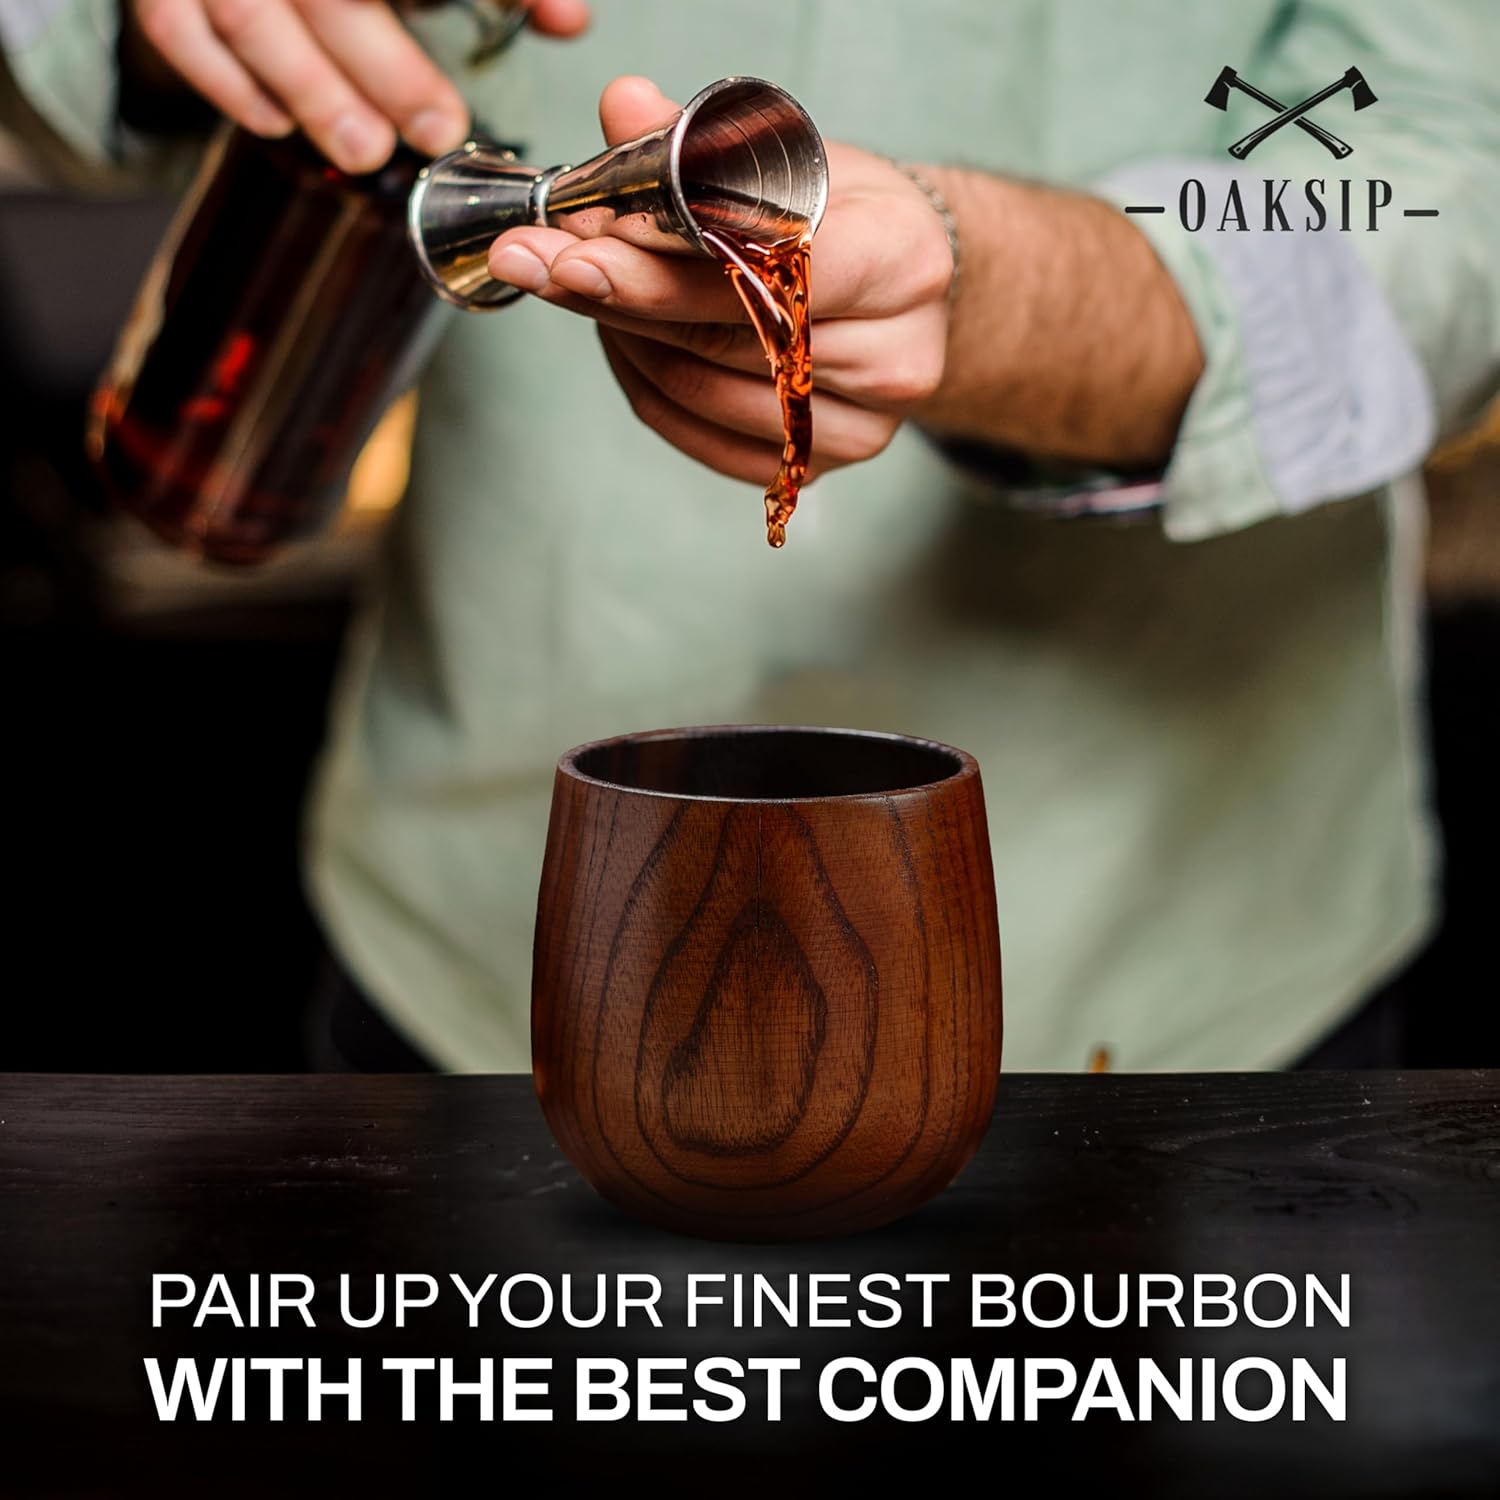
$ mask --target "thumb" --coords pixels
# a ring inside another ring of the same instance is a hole
[[[664,96],[653,82],[642,77],[623,76],[610,83],[602,93],[599,109],[600,122],[607,144],[611,146],[635,138],[669,122],[679,113],[681,107]]]

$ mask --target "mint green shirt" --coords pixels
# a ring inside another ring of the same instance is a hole
[[[1154,508],[1128,523],[1030,510],[908,429],[877,460],[827,476],[809,490],[779,554],[764,546],[759,492],[695,466],[634,420],[586,323],[531,301],[491,317],[458,318],[425,384],[412,483],[348,652],[308,826],[308,880],[332,942],[395,1023],[445,1067],[475,1071],[528,1068],[530,940],[554,759],[569,745],[605,735],[674,724],[773,721],[879,727],[950,741],[979,757],[989,806],[1004,956],[1007,1066],[1075,1069],[1101,1044],[1121,1069],[1253,1067],[1285,1063],[1329,1029],[1421,940],[1433,917],[1434,859],[1417,712],[1422,494],[1413,476],[1439,425],[1461,423],[1494,391],[1500,366],[1500,105],[1485,77],[1500,56],[1500,9],[1488,3],[1190,3],[1173,0],[799,0],[749,11],[731,0],[599,0],[595,31],[578,44],[525,40],[470,93],[492,126],[530,141],[539,166],[593,154],[597,93],[617,73],[645,72],[677,99],[730,72],[774,78],[804,102],[826,135],[914,162],[956,162],[1090,189],[1170,211],[1136,219],[1182,287],[1208,360]],[[1219,193],[1232,170],[1258,193],[1263,176],[1388,178],[1396,195],[1379,232],[1280,232],[1182,229],[1174,195],[1187,175]],[[30,31],[12,24],[11,68],[62,135],[95,152],[109,129],[107,91],[81,83],[103,8],[93,0],[30,0]],[[1271,115],[1241,94],[1220,114],[1202,99],[1225,63],[1288,104],[1360,66],[1380,101],[1357,115],[1339,95],[1314,113],[1356,149],[1340,164],[1298,129],[1283,129],[1240,167],[1223,148]],[[1438,208],[1438,218],[1404,219],[1401,206]]]

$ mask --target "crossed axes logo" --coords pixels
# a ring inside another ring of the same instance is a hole
[[[1293,182],[1285,177],[1266,177],[1256,184],[1236,173],[1226,183],[1210,172],[1204,179],[1189,176],[1181,185],[1175,208],[1183,229],[1194,234],[1217,221],[1217,231],[1291,232],[1298,208],[1286,199]],[[1225,66],[1204,98],[1208,106],[1227,112],[1233,90],[1243,93],[1271,111],[1274,116],[1228,147],[1229,155],[1242,162],[1263,142],[1291,124],[1317,141],[1339,162],[1351,156],[1353,147],[1309,117],[1312,110],[1347,89],[1355,113],[1379,101],[1359,68],[1351,67],[1334,82],[1290,106],[1245,80],[1231,67]],[[1396,192],[1391,181],[1373,175],[1359,182],[1349,177],[1308,177],[1290,196],[1302,199],[1306,209],[1297,228],[1310,232],[1363,230],[1377,233],[1381,213],[1392,206]],[[1122,212],[1131,215],[1164,215],[1170,211],[1165,203],[1126,204]],[[1441,210],[1429,207],[1404,207],[1399,210],[1403,218],[1437,219]],[[1210,214],[1210,198],[1217,200]]]
[[[1310,111],[1346,89],[1350,92],[1354,111],[1358,112],[1377,102],[1377,97],[1359,70],[1351,66],[1341,78],[1292,106],[1288,106],[1241,78],[1232,67],[1225,66],[1205,97],[1205,102],[1218,110],[1228,111],[1230,90],[1238,90],[1274,112],[1276,116],[1228,147],[1229,155],[1243,161],[1261,143],[1288,125],[1293,124],[1318,141],[1338,160],[1348,157],[1354,148],[1307,117]]]

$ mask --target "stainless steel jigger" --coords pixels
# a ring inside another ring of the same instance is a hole
[[[758,79],[738,77],[719,80],[696,95],[671,124],[608,150],[578,167],[560,166],[543,171],[520,164],[510,149],[473,141],[424,169],[410,195],[408,221],[410,237],[423,271],[441,298],[468,310],[493,310],[523,295],[520,289],[489,277],[488,248],[503,231],[523,224],[546,224],[589,238],[609,233],[652,250],[710,255],[703,233],[716,230],[766,246],[813,234],[825,210],[828,186],[826,157],[820,134],[803,108],[782,89]]]

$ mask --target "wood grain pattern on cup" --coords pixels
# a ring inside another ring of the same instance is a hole
[[[788,1238],[852,1231],[895,1219],[944,1188],[974,1152],[991,1117],[1001,1055],[1001,977],[992,870],[978,766],[966,754],[927,742],[847,731],[745,727],[631,736],[573,750],[559,762],[539,903],[533,983],[533,1061],[538,1096],[559,1144],[598,1192],[637,1215],[686,1232],[736,1239]]]

